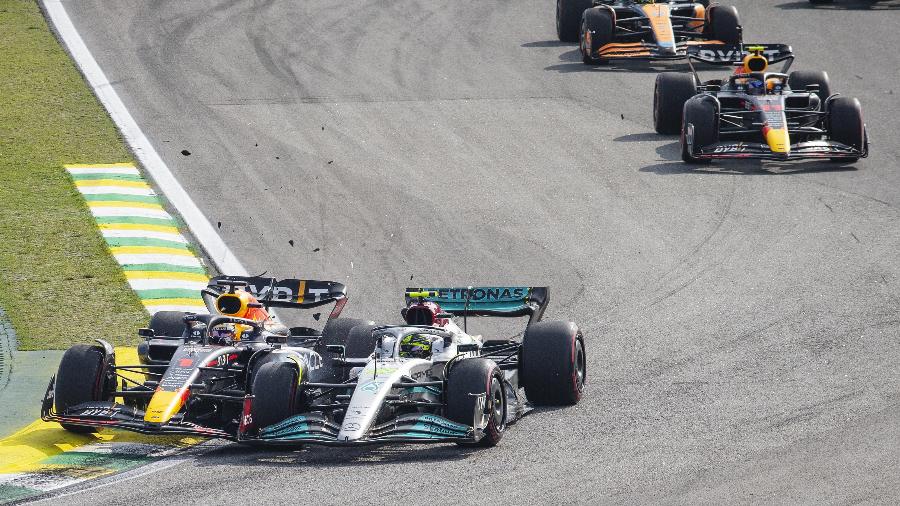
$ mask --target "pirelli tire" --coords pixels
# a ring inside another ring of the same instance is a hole
[[[506,429],[507,413],[507,401],[503,373],[493,360],[482,358],[470,358],[454,362],[448,373],[446,395],[447,406],[445,416],[455,422],[469,426],[473,425],[476,403],[480,395],[484,395],[488,414],[488,422],[482,439],[474,444],[486,447],[495,446],[501,439]]]
[[[523,338],[519,368],[521,381],[527,398],[532,404],[548,406],[578,404],[583,394],[586,377],[586,356],[584,339],[578,326],[570,322],[549,321],[534,323],[528,327]]]
[[[556,0],[556,27],[559,40],[565,42],[577,42],[579,39],[579,34],[582,21],[582,13],[592,6],[592,0]]]
[[[329,320],[326,324],[322,332],[322,336],[320,342],[325,345],[344,345],[349,337],[351,331],[354,327],[362,325],[371,325],[375,322],[351,318],[335,318]]]
[[[276,361],[263,364],[255,373],[251,390],[253,397],[251,405],[251,415],[255,426],[261,429],[284,420],[297,413],[302,403],[301,398],[300,384],[305,380],[305,371],[300,371],[295,363],[284,361]]]
[[[697,94],[697,81],[693,74],[681,73],[661,73],[656,76],[653,101],[653,116],[654,126],[657,133],[667,135],[677,135],[681,130],[682,116],[685,103]]]
[[[54,397],[55,409],[57,413],[63,413],[69,408],[88,402],[105,401],[110,400],[115,385],[108,377],[106,369],[106,353],[103,347],[79,344],[71,347],[65,352],[60,362],[56,376],[54,388]],[[93,432],[94,428],[67,424],[63,423],[62,427],[66,430],[75,433],[88,433]]]
[[[742,43],[742,29],[738,12],[735,6],[714,5],[708,9],[709,23],[709,28],[707,34],[711,39],[721,41],[728,45],[738,45]]]
[[[828,134],[830,139],[854,148],[862,152],[866,149],[866,141],[865,124],[863,120],[861,106],[857,98],[838,96],[829,102],[828,117]],[[860,157],[836,157],[831,160],[838,162],[857,162]]]
[[[819,109],[824,110],[825,104],[827,99],[832,93],[830,79],[826,71],[800,71],[795,71],[790,73],[788,79],[788,85],[792,91],[799,92],[805,92],[809,85],[818,85],[818,90],[817,94],[820,100],[821,108]]]
[[[708,96],[697,96],[687,101],[684,106],[683,121],[681,137],[682,156],[683,162],[694,164],[706,164],[712,161],[707,159],[699,159],[694,156],[699,149],[718,142],[718,124],[715,100]],[[693,152],[688,144],[688,125],[692,125],[693,131]]]
[[[377,341],[373,334],[374,325],[359,325],[351,329],[345,344],[345,356],[348,358],[367,358],[374,352]]]
[[[608,60],[596,57],[597,51],[602,47],[613,41],[615,26],[615,13],[610,9],[602,7],[598,7],[584,10],[580,33],[580,48],[583,63],[588,64],[602,64],[608,62]]]
[[[186,313],[181,311],[160,311],[153,314],[150,320],[149,328],[153,330],[155,336],[174,337],[184,337],[187,326],[183,320]]]

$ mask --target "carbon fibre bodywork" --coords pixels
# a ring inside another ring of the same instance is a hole
[[[57,375],[51,379],[42,403],[41,419],[55,421],[72,428],[113,427],[148,434],[185,434],[236,439],[245,398],[251,393],[252,377],[267,362],[287,362],[298,368],[311,382],[333,381],[334,371],[326,366],[334,356],[320,340],[323,334],[307,327],[288,329],[273,320],[258,321],[219,315],[184,313],[184,332],[180,335],[158,335],[151,329],[141,329],[142,341],[138,347],[139,364],[117,364],[114,347],[101,340],[95,350],[103,356],[97,381],[101,388],[96,398],[58,408]],[[340,283],[306,280],[276,280],[272,278],[220,276],[212,279],[203,294],[210,312],[216,312],[215,297],[234,286],[245,287],[261,296],[261,306],[303,309],[335,303],[325,328],[337,318],[346,301],[346,288]],[[221,341],[211,337],[212,330],[224,325],[248,328],[235,340]]]
[[[284,446],[311,444],[334,446],[351,446],[399,443],[427,443],[496,444],[505,429],[526,413],[528,405],[522,390],[521,357],[531,327],[538,324],[549,301],[548,289],[544,287],[470,287],[450,288],[407,289],[406,306],[402,312],[408,324],[365,329],[373,344],[372,352],[365,357],[337,359],[337,363],[348,368],[348,378],[341,383],[329,384],[306,383],[300,385],[308,400],[300,413],[266,426],[257,426],[254,421],[253,397],[248,397],[239,436],[240,441],[252,444]],[[511,339],[485,340],[481,335],[471,335],[457,325],[453,316],[529,317],[522,343]],[[402,346],[408,336],[428,336],[431,345],[426,356],[413,356],[405,353]],[[458,385],[469,380],[480,386],[461,394]],[[476,364],[483,364],[489,374],[483,379],[477,376]],[[422,321],[423,312],[431,315],[430,324],[416,325],[409,323]],[[461,411],[459,407],[461,397],[475,401]],[[576,388],[583,389],[583,370],[579,376],[582,382]]]
[[[637,2],[633,0],[618,0],[612,1],[594,0],[592,8],[584,12],[580,40],[580,47],[585,62],[600,63],[614,59],[680,60],[686,57],[688,47],[695,44],[723,44],[727,42],[716,39],[712,29],[711,19],[717,6],[707,8],[704,3],[675,1],[652,3]],[[612,21],[612,33],[606,33],[591,23],[592,10],[603,11],[604,18]],[[740,26],[736,36],[740,36]]]
[[[360,360],[346,359],[344,363],[350,369],[348,381],[336,384],[307,383],[301,386],[314,401],[305,406],[304,412],[267,427],[254,427],[252,417],[244,419],[238,440],[252,444],[275,445],[319,444],[335,446],[405,443],[479,442],[484,436],[490,400],[483,394],[477,398],[474,409],[465,423],[449,419],[445,414],[448,373],[455,361],[477,358],[486,358],[498,364],[504,372],[503,383],[505,403],[503,426],[511,425],[525,413],[526,405],[519,389],[519,377],[515,355],[519,345],[511,342],[486,347],[479,336],[469,336],[451,321],[440,327],[418,326],[387,326],[373,329],[378,343],[371,357]],[[400,357],[400,340],[409,334],[428,334],[436,337],[434,355],[428,359]],[[252,411],[252,397],[245,407],[245,416]]]
[[[800,89],[792,89],[788,72],[794,57],[790,47],[781,43],[750,46],[766,58],[768,63],[786,62],[780,72],[748,72],[738,69],[726,78],[701,82],[697,88],[698,94],[685,103],[685,114],[682,126],[682,148],[686,161],[736,158],[773,160],[816,159],[846,160],[851,161],[868,156],[868,136],[865,125],[859,116],[860,142],[854,146],[833,138],[831,125],[834,106],[840,94],[828,94],[816,86]],[[697,46],[690,51],[689,60],[697,60],[712,64],[733,65],[749,53],[743,47],[730,47]],[[705,126],[706,120],[695,124],[687,111],[696,104],[715,112],[709,119],[714,123],[714,143],[698,140],[697,129]],[[694,71],[695,80],[700,81]]]

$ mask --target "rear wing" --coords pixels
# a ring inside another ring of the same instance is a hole
[[[439,304],[444,311],[456,315],[510,317],[530,316],[530,321],[539,321],[549,302],[549,287],[457,287],[453,288],[406,288],[406,306],[417,300],[431,301]]]
[[[339,282],[327,281],[292,279],[278,279],[270,277],[252,276],[217,276],[210,280],[204,292],[216,296],[229,290],[233,287],[248,291],[265,307],[300,308],[312,308],[331,303],[337,303],[335,310],[339,313],[347,299],[347,287]],[[332,312],[332,317],[338,316]]]
[[[750,44],[732,45],[710,44],[697,44],[687,46],[687,53],[688,61],[695,60],[714,65],[730,65],[741,62],[749,52],[749,48],[762,48],[762,55],[766,57],[770,65],[776,63],[794,58],[791,46],[784,44]]]

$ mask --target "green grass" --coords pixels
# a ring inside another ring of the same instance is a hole
[[[136,294],[130,290],[118,265],[109,254],[84,202],[62,166],[67,163],[109,163],[134,161],[113,124],[62,47],[50,31],[34,0],[0,0],[0,304],[10,317],[18,337],[20,349],[64,349],[75,342],[87,342],[96,337],[119,343],[135,343],[136,329],[147,324],[148,319]]]

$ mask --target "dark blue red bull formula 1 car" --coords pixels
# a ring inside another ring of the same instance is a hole
[[[701,82],[697,73],[664,73],[657,76],[653,106],[653,115],[656,132],[664,134],[681,134],[682,158],[687,163],[701,163],[726,158],[784,160],[808,158],[827,159],[838,162],[853,162],[868,155],[868,137],[859,100],[833,93],[827,73],[820,71],[796,71],[787,73],[794,58],[790,46],[782,44],[765,44],[752,46],[695,46],[688,50],[689,61],[697,60],[716,65],[735,66],[734,71],[725,78]],[[770,71],[769,64],[786,62],[779,72]]]

